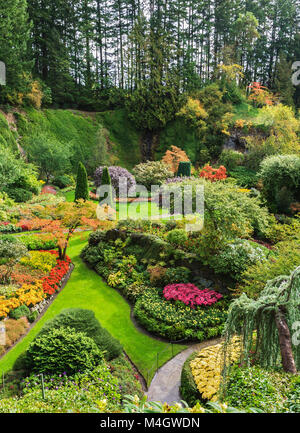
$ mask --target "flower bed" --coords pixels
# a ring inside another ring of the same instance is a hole
[[[199,306],[209,306],[213,304],[224,297],[219,293],[209,289],[200,290],[198,287],[190,283],[186,284],[170,284],[165,287],[163,292],[165,299],[170,300],[177,300],[182,302],[186,305],[188,305],[192,308]]]
[[[49,253],[55,256],[56,260],[55,266],[51,269],[49,274],[28,284],[24,284],[15,291],[10,294],[0,296],[0,318],[2,319],[7,317],[12,310],[23,305],[31,308],[45,299],[52,295],[60,289],[60,285],[63,278],[68,272],[70,267],[71,261],[68,256],[65,261],[57,260],[58,255],[57,251],[50,251]]]
[[[168,301],[160,297],[155,288],[144,292],[138,299],[134,308],[134,315],[138,322],[150,332],[173,341],[182,340],[195,340],[202,341],[211,338],[221,336],[227,316],[228,302],[225,298],[210,307],[199,307],[194,309],[181,303]]]

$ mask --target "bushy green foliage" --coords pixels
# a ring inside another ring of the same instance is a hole
[[[188,268],[181,266],[177,267],[168,267],[164,276],[164,281],[165,285],[169,284],[180,283],[186,283],[190,282],[190,276],[191,272]]]
[[[212,182],[202,179],[197,179],[193,180],[185,180],[176,183],[163,186],[163,194],[171,194],[171,211],[174,211],[174,196],[178,196],[182,193],[183,204],[192,203],[193,212],[195,211],[196,195],[196,187],[203,185],[204,189],[204,227],[197,239],[196,252],[204,261],[217,252],[227,243],[238,237],[243,238],[255,233],[260,235],[265,234],[271,222],[271,218],[267,208],[263,207],[261,201],[256,197],[251,197],[249,193],[244,191],[240,191],[237,186],[224,182]],[[183,190],[185,186],[191,186],[191,192]]]
[[[55,249],[57,245],[57,241],[56,240],[46,236],[39,236],[38,234],[34,235],[27,234],[18,237],[18,240],[27,247],[28,250],[46,250]]]
[[[229,404],[244,409],[249,409],[254,407],[260,409],[264,412],[273,412],[282,411],[286,391],[289,381],[288,377],[274,372],[265,370],[255,366],[242,368],[236,365],[231,372],[226,387],[225,401]]]
[[[289,274],[300,262],[300,248],[299,241],[295,240],[289,240],[291,241],[279,242],[274,248],[274,255],[270,256],[268,260],[264,260],[250,266],[241,274],[241,283],[238,290],[245,293],[252,298],[256,298],[264,288],[267,281],[279,276]]]
[[[109,368],[105,363],[101,364],[89,371],[85,371],[72,375],[55,372],[52,374],[44,374],[45,394],[46,398],[44,398],[41,389],[41,381],[39,376],[33,374],[23,380],[22,395],[0,399],[0,413],[80,413],[90,413],[117,412],[121,410],[120,401],[123,395],[118,378],[113,375]],[[135,391],[135,387],[131,388]]]
[[[87,174],[86,170],[82,162],[79,162],[78,167],[76,184],[75,195],[75,201],[82,199],[84,200],[88,200],[89,196],[89,192]]]
[[[18,150],[16,138],[16,134],[11,130],[8,123],[6,119],[2,113],[0,113],[0,146],[4,148],[7,148],[15,152]]]
[[[243,164],[244,158],[245,158],[243,153],[230,149],[224,149],[221,154],[219,160],[219,164],[225,166],[228,171],[229,171],[236,168],[237,166],[241,166]]]
[[[64,174],[56,177],[52,180],[52,184],[56,186],[61,189],[75,185],[74,184],[74,178],[69,175]]]
[[[257,186],[258,180],[257,172],[248,168],[244,166],[237,166],[237,167],[230,170],[229,169],[228,175],[236,180],[237,185],[244,188],[253,188]]]
[[[39,169],[42,176],[46,179],[47,183],[50,181],[51,176],[58,175],[69,171],[71,167],[70,164],[70,153],[68,147],[62,145],[62,143],[48,133],[44,132],[39,132],[27,139],[26,148],[30,162],[36,165]]]
[[[10,310],[9,316],[14,319],[17,320],[21,318],[22,317],[28,317],[30,313],[30,311],[28,307],[25,304],[18,307],[11,311]]]
[[[68,309],[64,310],[50,321],[46,322],[37,337],[46,335],[53,329],[57,329],[63,327],[70,327],[78,332],[81,332],[93,340],[97,346],[103,353],[105,358],[109,360],[119,356],[122,351],[122,347],[118,341],[110,335],[108,331],[104,328],[102,328],[95,316],[94,311],[76,308],[72,309]]]
[[[234,278],[239,279],[241,273],[245,271],[248,267],[257,263],[260,263],[266,260],[266,253],[267,249],[263,249],[263,247],[255,246],[246,240],[238,240],[231,243],[227,244],[223,250],[218,254],[212,257],[210,261],[210,265],[212,266],[216,273],[220,273],[227,274]]]
[[[40,189],[40,185],[37,179],[36,169],[31,164],[27,164],[21,157],[13,153],[10,149],[0,146],[0,179],[1,191],[7,193],[9,197],[18,201],[26,201],[32,198],[32,193],[37,193]]]
[[[292,201],[300,201],[300,157],[297,155],[277,155],[275,156],[271,156],[263,160],[260,167],[260,172],[259,174],[263,183],[263,192],[272,207],[281,212],[287,211]]]
[[[160,185],[168,178],[172,178],[173,174],[169,169],[166,164],[161,161],[148,161],[145,163],[141,163],[137,165],[133,168],[133,173],[135,177],[137,184],[144,185],[149,191],[152,185]]]
[[[79,332],[70,327],[61,327],[59,328],[51,328],[48,332],[38,336],[35,339],[30,345],[27,351],[27,362],[30,367],[31,371],[38,373],[61,373],[65,372],[69,374],[73,374],[79,371],[91,370],[103,361],[103,357],[102,353],[92,338],[88,337],[85,332]]]

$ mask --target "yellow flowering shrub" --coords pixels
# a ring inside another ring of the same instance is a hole
[[[55,255],[48,252],[35,251],[31,251],[28,257],[23,257],[21,260],[21,264],[30,267],[34,269],[38,269],[42,271],[47,273],[51,271],[53,267],[55,267],[57,263],[56,257]]]
[[[216,401],[222,378],[222,373],[224,362],[223,344],[217,344],[217,345],[206,347],[199,352],[197,357],[192,360],[190,364],[192,374],[198,389],[203,399],[207,400]],[[233,337],[227,352],[226,364],[229,365],[239,360],[241,356],[241,345],[239,337]]]

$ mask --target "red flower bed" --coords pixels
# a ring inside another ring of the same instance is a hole
[[[65,260],[57,260],[57,265],[53,268],[48,276],[44,277],[41,279],[43,283],[43,289],[46,294],[51,295],[58,291],[60,286],[59,287],[60,282],[62,279],[67,273],[68,272],[71,261],[71,259],[67,256]],[[54,255],[58,256],[58,252],[56,251],[47,251]]]
[[[200,290],[198,287],[190,283],[186,284],[172,284],[168,285],[164,288],[163,292],[165,299],[170,300],[178,300],[191,307],[191,308],[195,308],[195,306],[209,306],[215,303],[224,296],[214,290],[206,289]]]

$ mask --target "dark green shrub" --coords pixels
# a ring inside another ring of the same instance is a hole
[[[191,175],[191,162],[189,161],[180,161],[179,164],[177,174],[178,177],[190,177]]]
[[[22,370],[26,373],[29,373],[30,371],[29,361],[27,355],[27,351],[24,351],[18,356],[13,365],[13,371],[17,371]]]
[[[57,316],[45,323],[45,324],[36,338],[46,335],[53,329],[57,329],[63,327],[70,327],[76,330],[76,332],[82,332],[87,336],[93,339],[99,349],[104,353],[104,357],[109,360],[119,356],[122,352],[122,347],[118,340],[112,337],[106,329],[101,327],[100,323],[97,320],[93,311],[79,308],[75,308],[73,309],[68,309],[64,310]]]
[[[91,370],[103,361],[103,355],[93,339],[89,337],[83,332],[79,332],[70,327],[52,328],[42,335],[38,335],[30,345],[27,351],[27,355],[28,361],[31,371],[38,373],[60,373],[65,372],[68,374],[73,374],[79,371]]]
[[[75,193],[75,201],[82,199],[87,201],[89,197],[89,193],[87,175],[86,170],[82,162],[79,162],[78,166],[77,177]]]
[[[201,396],[198,390],[195,382],[193,376],[190,366],[190,362],[197,357],[198,353],[194,352],[193,354],[188,357],[183,366],[181,374],[180,394],[182,399],[187,402],[190,407],[192,407],[196,405],[198,401],[201,401]]]
[[[55,177],[52,183],[54,185],[61,189],[74,185],[74,182],[72,177],[68,175],[61,175],[56,177]]]
[[[237,166],[237,167],[230,170],[229,169],[228,175],[233,178],[236,179],[237,184],[241,187],[246,188],[253,188],[257,185],[258,179],[257,173],[255,171],[243,166]]]
[[[10,317],[16,320],[20,319],[22,317],[27,317],[30,315],[30,311],[28,307],[25,305],[21,305],[10,312]]]
[[[22,188],[10,188],[5,190],[10,198],[12,198],[15,202],[20,203],[26,202],[32,199],[33,195],[33,193],[29,191]]]
[[[292,200],[298,201],[300,198],[300,157],[296,155],[278,155],[265,158],[260,165],[260,170],[259,174],[263,183],[263,192],[270,205],[275,205],[275,210],[283,210],[288,207]]]

